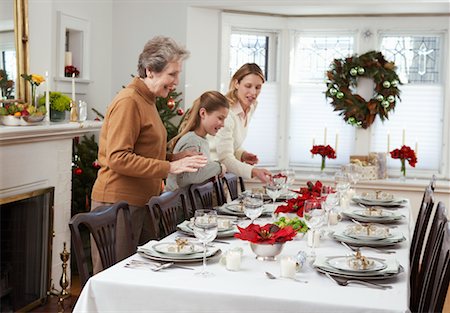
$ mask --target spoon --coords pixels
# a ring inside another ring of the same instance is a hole
[[[276,279],[279,277],[277,277],[271,273],[266,271],[265,273],[268,278],[271,279]],[[293,277],[294,278],[288,278],[298,282],[303,283],[307,283],[309,282],[305,280],[301,280],[297,278]]]

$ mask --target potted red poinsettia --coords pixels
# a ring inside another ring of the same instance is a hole
[[[299,191],[293,191],[299,194],[296,198],[294,198],[287,200],[285,205],[281,205],[277,207],[274,213],[278,214],[279,213],[296,213],[299,217],[303,217],[303,210],[304,202],[309,199],[313,198],[317,198],[321,196],[322,187],[323,185],[321,181],[316,181],[315,185],[311,181],[308,181],[306,187],[301,187]]]

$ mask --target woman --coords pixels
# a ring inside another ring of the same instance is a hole
[[[211,157],[218,160],[225,165],[228,171],[247,179],[252,178],[256,178],[265,183],[271,174],[267,169],[255,167],[259,160],[255,154],[245,151],[242,146],[247,134],[250,119],[253,114],[257,104],[256,100],[260,92],[265,79],[261,69],[256,63],[246,63],[234,74],[230,82],[229,90],[226,96],[230,102],[230,111],[223,128],[219,131],[215,137],[209,137],[211,152]]]
[[[200,152],[209,157],[209,145],[206,135],[215,136],[220,129],[224,126],[224,122],[229,112],[229,104],[227,98],[217,91],[207,91],[194,101],[194,103],[188,114],[185,115],[184,128],[180,127],[180,133],[169,142],[169,147],[174,153],[190,150]],[[225,174],[227,168],[218,161],[208,161],[208,164],[194,173],[169,174],[167,181],[166,190],[173,190],[185,187],[191,184],[200,183],[216,175]]]
[[[110,204],[122,200],[129,202],[132,221],[132,227],[136,245],[144,243],[153,237],[149,212],[145,205],[152,196],[160,195],[161,191],[162,179],[167,177],[169,173],[176,174],[184,172],[194,172],[205,165],[207,161],[206,157],[197,152],[187,151],[178,154],[166,155],[167,133],[157,110],[155,101],[157,97],[167,97],[170,91],[175,89],[178,83],[183,61],[188,57],[189,52],[168,37],[155,37],[146,44],[138,59],[138,71],[139,77],[135,77],[128,86],[119,92],[112,102],[107,111],[100,135],[98,158],[100,169],[92,191],[92,208],[105,204]],[[117,255],[118,261],[126,257],[123,238],[124,224],[120,214],[117,229]],[[93,252],[94,272],[98,272],[101,268],[98,252]]]

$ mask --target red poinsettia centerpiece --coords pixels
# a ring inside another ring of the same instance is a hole
[[[394,159],[400,159],[401,163],[401,171],[404,177],[406,174],[405,160],[407,160],[410,166],[415,167],[416,163],[417,163],[417,159],[415,151],[408,146],[404,145],[399,149],[397,149],[390,151],[391,157]]]
[[[308,181],[306,187],[301,187],[299,191],[294,191],[299,194],[296,198],[293,198],[286,201],[286,205],[281,205],[276,208],[275,213],[296,213],[299,217],[303,217],[303,212],[304,202],[309,199],[313,198],[317,198],[321,196],[321,191],[323,185],[321,181],[316,181],[315,185],[311,181]]]
[[[322,159],[321,167],[321,171],[323,171],[325,167],[325,158],[334,159],[336,158],[336,153],[334,149],[329,145],[313,145],[312,149],[309,151],[314,155],[321,155]]]
[[[248,241],[252,243],[259,244],[268,244],[283,243],[291,240],[296,236],[297,232],[291,226],[287,226],[282,228],[274,224],[269,223],[263,226],[256,224],[251,224],[245,228],[238,227],[239,233],[233,235],[237,238]]]

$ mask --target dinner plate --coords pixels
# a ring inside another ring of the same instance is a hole
[[[361,209],[363,210],[354,210],[352,213],[356,215],[363,216],[361,217],[376,218],[381,219],[385,218],[389,218],[395,215],[394,214],[392,211],[390,211],[382,210],[382,209],[370,212],[372,211],[368,210],[365,210]]]
[[[157,252],[170,256],[178,256],[189,255],[203,252],[203,247],[199,245],[190,243],[185,245],[180,249],[179,247],[177,250],[177,246],[176,243],[162,242],[163,243],[158,243],[152,246],[153,249]]]
[[[217,208],[217,210],[218,212],[223,214],[236,216],[239,217],[246,217],[245,213],[244,212],[234,211],[228,207],[231,205],[234,205],[232,204],[226,204],[222,206]],[[263,206],[263,210],[261,216],[270,216],[273,212],[274,211],[265,206]]]
[[[376,258],[366,258],[370,263],[367,268],[361,269],[363,268],[355,268],[350,265],[350,258],[355,258],[354,256],[348,257],[350,256],[338,256],[336,257],[331,257],[327,258],[327,263],[332,267],[339,270],[347,272],[374,272],[386,269],[387,264],[383,262],[384,260]]]
[[[355,196],[351,199],[356,203],[360,203],[364,205],[371,206],[379,206],[383,207],[392,208],[399,207],[403,205],[407,202],[407,200],[398,198],[399,199],[394,199],[391,201],[387,201],[367,200],[363,199],[359,196]]]
[[[360,198],[363,200],[369,201],[384,202],[391,202],[395,200],[394,195],[388,193],[382,192],[380,193],[366,193],[361,194]]]
[[[201,252],[196,252],[191,254],[177,255],[171,255],[164,253],[159,252],[152,248],[146,248],[140,247],[139,246],[138,251],[142,252],[147,255],[154,257],[162,258],[166,259],[175,260],[197,260],[195,259],[201,260],[203,257],[203,251]],[[216,247],[211,247],[207,246],[206,253],[207,258],[215,253],[220,249]]]
[[[235,232],[237,231],[235,225],[231,225],[231,223],[229,227],[218,227],[218,233],[224,232],[228,232],[232,231]],[[190,223],[187,223],[187,227],[189,227],[192,231],[193,233],[194,229],[194,224],[192,222],[188,222]]]
[[[391,238],[392,234],[390,233],[388,228],[374,225],[364,226],[357,225],[353,225],[348,227],[344,230],[343,234],[349,237],[365,241],[379,240]]]
[[[374,217],[371,217],[367,216],[367,217],[356,214],[352,212],[348,212],[344,211],[343,214],[348,217],[352,219],[354,219],[360,222],[377,223],[383,224],[386,223],[392,223],[397,222],[405,218],[405,216],[401,214],[394,214],[390,216],[387,216],[382,218],[373,216]]]
[[[329,267],[315,267],[316,271],[323,273],[327,273],[333,276],[349,279],[353,279],[376,280],[380,280],[393,278],[404,272],[403,266],[399,265],[398,272],[394,273],[383,273],[375,272],[375,274],[363,275],[368,273],[360,272],[347,272],[336,269]]]
[[[189,226],[190,222],[191,221],[185,221],[177,225],[177,230],[182,233],[189,236],[194,236],[194,234],[193,229]],[[236,232],[237,234],[237,230],[236,226],[232,226],[229,230],[222,231],[218,231],[217,236],[217,238],[222,238],[233,237]]]
[[[180,259],[178,258],[174,258],[162,255],[158,255],[151,253],[147,253],[143,251],[138,251],[138,254],[142,256],[151,260],[163,262],[185,263],[197,263],[202,262],[203,258],[203,253],[201,253],[202,257],[198,258],[184,258]],[[206,260],[211,262],[212,261],[216,261],[220,259],[222,253],[222,249],[218,249],[213,253],[208,253],[207,251],[207,255]]]
[[[392,232],[392,236],[388,238],[384,239],[376,240],[363,240],[347,236],[341,232],[335,232],[330,236],[337,241],[344,242],[351,245],[356,246],[362,246],[383,247],[392,246],[402,242],[406,240],[402,233],[398,232]]]

